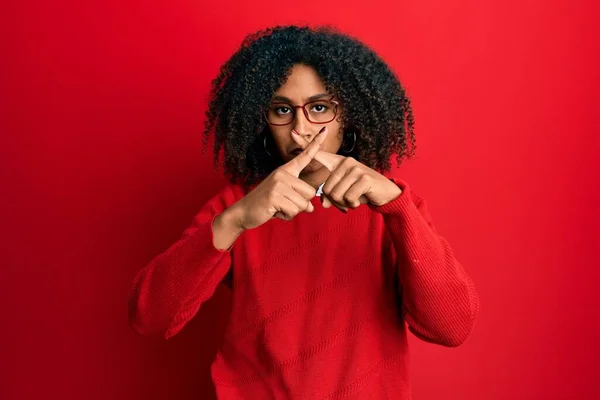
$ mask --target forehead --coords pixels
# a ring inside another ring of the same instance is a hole
[[[289,76],[285,83],[279,88],[275,92],[273,96],[278,96],[285,97],[297,103],[301,103],[306,101],[312,96],[327,93],[326,88],[324,83],[316,72],[312,67],[300,64],[293,66]]]

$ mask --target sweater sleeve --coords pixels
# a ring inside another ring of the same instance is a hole
[[[132,328],[140,334],[157,335],[169,338],[179,332],[197,312],[202,304],[213,295],[218,285],[223,281],[231,267],[231,249],[222,251],[215,248],[213,242],[212,222],[217,215],[235,202],[237,195],[229,185],[223,191],[206,203],[187,229],[182,233],[181,238],[152,260],[135,276],[129,298],[129,321]]]
[[[471,279],[453,254],[451,247],[445,239],[438,235],[433,225],[424,201],[412,193],[405,181],[393,180],[402,190],[402,195],[382,207],[370,206],[373,210],[383,215],[385,225],[391,237],[396,255],[396,261],[400,285],[399,291],[402,295],[403,312],[409,328],[416,336],[426,341],[450,347],[458,346],[464,342],[470,333],[479,310],[479,299]]]

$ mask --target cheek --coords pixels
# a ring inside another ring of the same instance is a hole
[[[288,130],[283,127],[277,128],[279,127],[270,127],[271,135],[274,141],[276,146],[280,149],[284,149],[289,147],[289,142],[293,139],[291,139],[289,130]]]
[[[338,151],[342,143],[343,137],[342,133],[340,129],[340,124],[338,123],[328,125],[330,132],[327,138],[325,145],[325,147],[328,152],[335,153]]]

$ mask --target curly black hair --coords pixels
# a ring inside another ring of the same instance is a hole
[[[204,148],[214,132],[214,161],[217,166],[222,164],[225,173],[231,182],[242,184],[247,188],[263,179],[282,163],[277,156],[269,156],[265,151],[263,143],[268,127],[263,114],[269,106],[273,94],[286,80],[295,64],[304,64],[314,68],[323,81],[328,92],[336,96],[344,107],[339,119],[345,137],[357,135],[355,150],[352,156],[362,163],[381,172],[390,171],[390,157],[395,154],[399,164],[404,158],[412,156],[415,148],[414,119],[410,101],[398,79],[383,60],[363,43],[331,27],[316,28],[293,26],[277,26],[248,35],[239,48],[221,68],[219,74],[212,82],[209,107],[206,113],[204,136]],[[219,162],[221,151],[224,159]]]

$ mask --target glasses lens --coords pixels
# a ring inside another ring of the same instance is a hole
[[[279,125],[289,124],[293,119],[294,114],[294,110],[291,106],[284,104],[280,103],[278,104],[272,104],[267,112],[267,116],[268,122],[272,124]]]
[[[328,101],[324,100],[306,104],[305,109],[308,116],[309,121],[316,123],[323,123],[332,121],[335,117],[336,113],[336,109],[334,104]]]
[[[313,123],[324,123],[332,121],[336,115],[336,105],[330,101],[322,100],[305,104],[304,109],[309,121]],[[293,106],[283,103],[273,103],[269,108],[267,112],[267,119],[270,124],[279,125],[285,125],[290,123],[294,120],[295,110]]]

